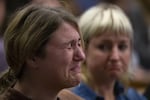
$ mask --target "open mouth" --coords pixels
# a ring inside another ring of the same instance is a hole
[[[78,73],[81,73],[81,67],[79,66],[75,66],[70,69],[72,72]]]

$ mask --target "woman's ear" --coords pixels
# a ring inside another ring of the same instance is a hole
[[[26,64],[27,62],[27,66],[30,66],[32,68],[38,68],[37,64],[39,63],[37,63],[38,59],[37,57],[31,57],[33,58],[28,58]]]

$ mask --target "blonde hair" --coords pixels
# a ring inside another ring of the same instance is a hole
[[[116,5],[112,4],[102,3],[95,6],[94,6],[88,10],[83,13],[79,20],[79,26],[83,35],[84,42],[85,44],[85,48],[87,48],[89,42],[92,37],[99,36],[106,33],[106,32],[110,32],[110,34],[123,35],[121,34],[126,35],[130,38],[132,44],[133,40],[133,29],[129,19],[128,18],[121,8]],[[82,67],[83,79],[85,82],[89,82],[93,80],[88,80],[92,78],[91,77],[87,70],[86,65],[83,65]],[[122,82],[127,82],[128,78],[128,72],[122,76],[120,78]]]
[[[114,32],[116,34],[125,34],[129,36],[132,40],[133,34],[133,30],[131,24],[129,20],[125,14],[122,10],[122,9],[115,5],[111,4],[101,3],[103,4],[99,4],[91,8],[85,12],[83,14],[80,18],[79,21],[79,25],[81,29],[82,34],[83,32],[83,37],[85,41],[85,44],[87,44],[91,37],[103,34],[104,33],[110,31],[110,32]]]

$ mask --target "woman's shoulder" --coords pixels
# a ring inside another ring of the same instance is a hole
[[[58,95],[58,96],[60,99],[61,100],[84,100],[84,99],[78,96],[69,90],[68,89],[64,89],[60,91]]]
[[[12,88],[8,88],[5,92],[0,95],[0,100],[32,100],[28,98],[19,92]]]
[[[135,89],[131,88],[129,88],[126,92],[126,96],[128,99],[129,100],[147,100],[146,97],[141,94],[138,93]]]

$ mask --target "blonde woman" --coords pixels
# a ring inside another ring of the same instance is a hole
[[[133,30],[129,20],[124,13],[118,6],[110,4],[100,4],[91,8],[84,13],[81,17],[79,21],[79,25],[83,34],[83,37],[85,41],[85,50],[86,58],[85,63],[83,67],[83,80],[80,85],[72,89],[73,92],[86,100],[145,100],[145,98],[137,93],[134,89],[128,88],[126,91],[125,89],[121,83],[120,80],[124,75],[125,77],[128,70],[128,67],[131,61],[132,47],[133,43]]]

